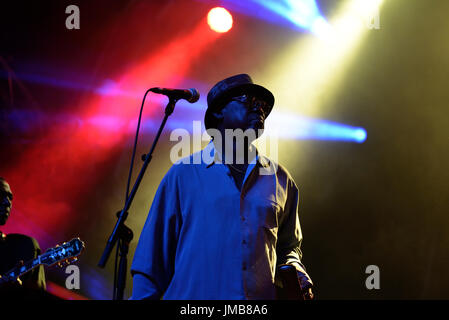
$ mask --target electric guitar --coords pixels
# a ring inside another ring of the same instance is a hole
[[[295,267],[290,265],[280,265],[277,270],[282,286],[276,286],[276,299],[281,300],[310,300],[314,299],[313,293],[307,288],[301,288],[301,282],[299,278]]]
[[[35,259],[28,261],[22,265],[17,266],[4,274],[0,276],[0,285],[5,283],[18,281],[21,284],[19,277],[26,273],[43,264],[48,266],[52,266],[57,263],[60,267],[65,263],[69,264],[70,263],[76,261],[78,256],[80,255],[84,248],[84,242],[78,238],[74,238],[68,242],[63,243],[47,250],[42,254]]]

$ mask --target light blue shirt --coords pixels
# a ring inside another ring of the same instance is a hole
[[[300,248],[302,237],[298,214],[298,189],[289,173],[281,166],[263,156],[257,156],[256,161],[248,166],[241,191],[237,187],[227,165],[221,163],[215,155],[209,161],[193,164],[194,159],[203,159],[207,148],[191,156],[187,158],[172,166],[159,185],[136,249],[131,269],[133,276],[133,291],[131,299],[162,299],[203,300],[275,299],[275,277],[276,267],[281,264],[293,264],[300,270],[304,270],[301,261],[302,254]],[[271,169],[272,174],[262,174],[262,169]],[[212,146],[211,154],[216,153]]]

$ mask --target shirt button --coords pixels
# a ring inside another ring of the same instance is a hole
[[[243,221],[245,221],[245,217],[242,216],[241,219]]]
[[[246,245],[245,244],[247,243],[246,240],[242,240],[242,244]]]
[[[242,266],[242,269],[245,271],[247,268],[245,261]]]

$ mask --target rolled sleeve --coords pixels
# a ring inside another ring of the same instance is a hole
[[[287,189],[288,194],[284,209],[284,217],[280,226],[277,247],[277,265],[286,264],[290,264],[296,262],[300,263],[302,256],[301,248],[302,234],[298,214],[299,194],[298,189],[294,183],[290,181],[288,191]]]
[[[307,274],[305,267],[301,261],[302,257],[301,244],[303,238],[299,218],[298,208],[299,206],[299,193],[298,188],[294,182],[290,179],[289,184],[287,200],[284,209],[284,214],[285,216],[280,227],[277,248],[277,266],[287,264],[295,266],[297,271],[303,273],[310,279],[310,278]]]

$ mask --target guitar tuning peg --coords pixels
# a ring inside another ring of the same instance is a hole
[[[62,268],[63,266],[64,265],[60,262],[58,262],[57,265],[58,267]]]
[[[68,261],[70,264],[76,261],[77,259],[74,257],[70,257],[68,260]]]
[[[78,261],[78,258],[77,257],[73,257],[71,261],[72,263]]]

